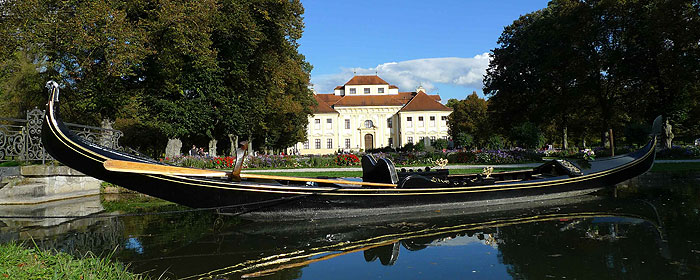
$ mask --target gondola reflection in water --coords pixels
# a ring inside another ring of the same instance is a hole
[[[56,159],[66,165],[93,177],[142,193],[194,208],[225,207],[235,206],[236,213],[246,213],[246,217],[264,220],[321,219],[386,214],[396,214],[425,211],[475,208],[491,205],[517,203],[583,195],[606,188],[644,173],[652,167],[655,156],[656,136],[660,131],[660,118],[655,122],[652,138],[642,149],[630,154],[587,162],[584,167],[565,160],[552,160],[534,169],[481,175],[449,175],[447,170],[432,170],[428,172],[398,172],[390,161],[369,156],[363,158],[363,181],[332,179],[269,176],[240,173],[244,153],[239,152],[236,169],[230,172],[169,166],[153,160],[102,147],[82,140],[67,129],[60,118],[59,105],[59,89],[57,83],[49,82],[50,97],[42,131],[42,140],[47,151]]]
[[[228,279],[270,277],[277,279],[297,279],[319,267],[326,267],[344,263],[347,277],[362,277],[362,273],[346,269],[362,262],[368,262],[362,267],[375,276],[382,271],[381,267],[400,265],[401,258],[425,250],[429,251],[450,246],[463,249],[439,258],[430,260],[428,252],[422,253],[426,261],[437,262],[459,257],[474,257],[468,246],[487,247],[494,252],[493,263],[524,267],[551,259],[566,262],[573,260],[612,258],[621,262],[622,256],[606,256],[610,254],[619,254],[617,246],[628,242],[628,235],[645,240],[634,240],[634,246],[644,243],[640,257],[669,258],[664,233],[653,206],[637,200],[627,200],[590,196],[566,198],[534,203],[521,203],[484,208],[482,212],[466,213],[462,211],[422,212],[404,216],[388,215],[368,216],[351,219],[330,219],[307,221],[237,223],[220,227],[208,240],[196,240],[163,257],[142,255],[131,264],[137,269],[168,268],[169,272],[181,279]],[[599,273],[607,264],[601,263],[587,267]],[[561,270],[564,264],[550,263],[552,270]],[[465,269],[459,265],[450,269]],[[545,273],[548,269],[542,269],[536,273]],[[633,254],[624,258],[636,259]],[[567,272],[562,275],[573,275]]]

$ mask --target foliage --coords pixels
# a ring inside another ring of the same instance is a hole
[[[474,137],[477,142],[486,140],[487,130],[489,126],[487,120],[487,101],[481,98],[474,92],[463,100],[461,100],[455,104],[454,103],[453,111],[448,118],[449,133],[453,139],[456,139],[460,133],[466,133]]]
[[[510,129],[510,124],[529,121],[540,127],[552,126],[563,135],[569,133],[584,140],[587,135],[601,135],[610,129],[620,129],[629,123],[647,123],[662,113],[678,125],[682,133],[697,133],[697,120],[689,122],[688,117],[698,111],[698,98],[700,62],[700,5],[697,1],[667,1],[663,0],[643,1],[582,1],[554,0],[544,9],[522,16],[506,28],[499,39],[484,81],[484,91],[489,97],[490,118],[496,128]]]
[[[474,147],[474,138],[471,134],[464,132],[459,132],[454,138],[455,144],[458,148],[459,147],[470,149]]]
[[[27,108],[44,104],[46,96],[42,85],[49,79],[55,80],[61,85],[63,117],[69,121],[94,125],[105,119],[123,119],[121,126],[141,136],[151,133],[158,141],[142,141],[140,148],[150,153],[155,143],[165,143],[168,138],[177,138],[192,143],[205,143],[212,139],[227,140],[229,134],[253,139],[254,147],[280,149],[304,140],[308,116],[315,101],[308,87],[311,66],[297,50],[303,29],[303,7],[299,1],[251,0],[138,0],[132,1],[98,0],[92,1],[8,0],[0,2],[0,91],[0,112],[5,116],[17,116]],[[139,137],[126,134],[125,140],[135,145]]]
[[[672,146],[672,148],[662,150],[657,152],[657,158],[662,159],[700,159],[700,146]]]
[[[65,253],[59,252],[51,252],[34,248],[25,248],[24,246],[14,243],[7,243],[5,244],[0,244],[0,271],[3,278],[10,279],[128,279],[147,279],[146,277],[128,272],[125,266],[118,262],[111,261],[109,256],[102,258],[96,256],[90,253],[81,258],[77,259]]]
[[[486,142],[485,146],[490,149],[503,149],[505,146],[505,142],[506,140],[500,135],[491,135],[486,141]]]
[[[519,147],[534,149],[539,148],[543,146],[545,141],[544,136],[537,127],[533,123],[529,122],[525,122],[517,126],[515,126],[511,129],[510,138]]]
[[[419,141],[418,143],[413,146],[413,150],[419,152],[425,151],[425,142],[423,141]]]
[[[339,166],[345,166],[358,165],[360,162],[360,160],[356,155],[352,154],[338,154],[337,156],[336,154],[335,164]]]
[[[448,146],[448,141],[445,139],[437,139],[431,143],[431,146],[438,150],[443,150],[447,148]]]

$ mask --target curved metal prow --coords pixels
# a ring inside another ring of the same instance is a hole
[[[51,100],[55,102],[58,102],[59,100],[59,86],[55,81],[51,80],[50,80],[45,85],[49,92]]]
[[[247,155],[248,149],[248,141],[244,141],[240,143],[240,147],[237,148],[236,157],[234,168],[230,176],[230,179],[234,181],[239,181],[241,180],[240,173],[242,169],[243,163]]]
[[[652,127],[651,136],[658,136],[662,134],[663,117],[660,115],[654,120]]]

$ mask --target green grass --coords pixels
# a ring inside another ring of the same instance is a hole
[[[128,213],[140,213],[162,211],[182,210],[187,208],[168,201],[153,197],[136,194],[119,194],[119,200],[113,201],[102,200],[102,205],[107,213],[117,211]]]
[[[689,172],[700,171],[700,162],[687,162],[685,163],[655,163],[651,170],[653,172]]]
[[[30,248],[14,243],[8,243],[6,244],[0,244],[0,279],[103,279],[148,279],[146,277],[128,272],[123,264],[109,260],[109,257],[103,258],[97,257],[90,253],[81,258],[76,258],[68,254],[57,252],[51,252],[34,248]]]
[[[330,177],[362,177],[362,171],[320,171],[318,172],[247,172],[245,173],[263,174],[268,175],[283,176],[304,177],[313,178],[321,176]],[[450,169],[450,174],[454,175],[463,174],[476,174],[481,173],[484,169],[475,168],[471,169]],[[511,171],[516,170],[529,169],[531,168],[496,168],[493,172]]]

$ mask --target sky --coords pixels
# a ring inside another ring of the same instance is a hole
[[[440,94],[444,103],[450,98],[463,99],[474,91],[483,97],[482,79],[489,62],[489,52],[498,46],[497,41],[505,26],[509,25],[520,16],[547,7],[547,0],[502,0],[480,1],[471,0],[453,1],[433,0],[375,1],[357,0],[301,0],[305,10],[304,18],[305,30],[298,49],[314,67],[311,73],[311,81],[317,93],[332,93],[335,86],[342,85],[354,75],[378,75],[389,83],[398,86],[400,91],[413,91],[421,85],[431,94]]]

